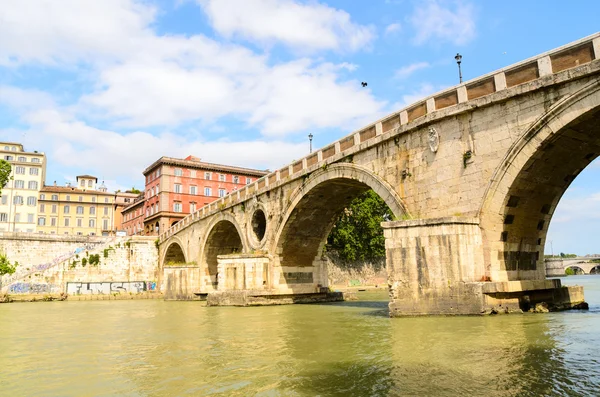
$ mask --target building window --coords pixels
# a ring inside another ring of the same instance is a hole
[[[6,213],[0,213],[0,222],[7,222],[8,220],[8,214]]]
[[[8,196],[4,195],[5,196],[1,196],[1,203],[2,205],[6,205],[8,201]]]
[[[226,190],[224,189],[219,189],[219,197],[224,197],[226,194]]]
[[[109,209],[108,207],[104,207],[104,214],[106,217],[109,213]]]
[[[35,206],[37,203],[36,197],[34,196],[29,196],[27,199],[27,205],[31,206]]]
[[[252,182],[252,178],[250,178],[246,177],[246,185],[250,184]]]
[[[190,205],[190,213],[194,213],[196,210],[196,204],[195,202],[191,202]]]
[[[150,190],[150,197],[154,196],[154,188],[153,186]]]
[[[65,218],[64,221],[64,226],[66,227],[70,226],[70,218]]]
[[[25,174],[25,167],[21,166],[17,166],[16,168],[15,166],[15,174]]]
[[[89,214],[91,215],[95,215],[96,213],[96,208],[94,207],[90,207],[90,209]]]
[[[182,185],[180,184],[174,184],[174,192],[177,193],[182,193]]]
[[[33,190],[38,190],[38,182],[36,181],[29,181],[28,184],[28,189]]]
[[[182,203],[180,202],[174,202],[173,207],[174,212],[182,212]]]
[[[29,213],[27,219],[27,223],[34,223],[34,214]]]
[[[95,228],[95,221],[94,219],[90,219],[89,222],[89,227],[91,228]]]
[[[226,181],[226,175],[222,174],[219,174],[219,181],[224,182]]]
[[[77,227],[82,227],[82,218],[77,218]]]
[[[27,158],[22,156],[19,156],[18,159],[19,162],[27,162]]]
[[[66,197],[66,201],[70,201],[70,195],[67,195]]]
[[[88,187],[91,188],[92,188],[93,185],[93,181],[92,180],[88,180]]]
[[[158,213],[159,209],[158,203],[156,203],[154,207],[155,213]]]
[[[189,191],[190,195],[196,195],[197,193],[197,186],[193,186],[193,185],[189,187]]]
[[[207,180],[211,180],[211,172],[205,172],[205,179]]]
[[[57,201],[58,199],[58,195],[52,195],[51,198],[53,201]]]
[[[96,202],[96,198],[94,195],[92,198],[92,202],[95,203]]]
[[[109,203],[109,198],[107,197],[105,197],[105,203]]]
[[[13,204],[18,205],[22,205],[24,201],[23,202],[23,197],[18,195],[13,197]]]
[[[45,200],[45,194],[40,194],[40,200]]]
[[[238,184],[239,184],[239,177],[237,176],[233,176],[233,183]]]
[[[209,187],[205,187],[204,191],[204,195],[210,197],[212,194],[212,189]]]
[[[70,210],[70,206],[69,205],[65,205],[64,208],[64,214],[69,214]]]
[[[14,222],[16,223],[20,223],[20,214],[18,213],[14,215],[16,216],[15,217]]]
[[[51,218],[51,226],[56,226],[57,222],[57,218]]]
[[[82,202],[83,200],[83,196],[79,196],[78,199],[79,202]]]
[[[46,218],[44,217],[39,217],[38,220],[38,226],[45,226],[46,222]]]
[[[14,188],[17,189],[23,189],[24,187],[24,181],[22,180],[15,180],[14,183]]]
[[[174,171],[174,175],[177,176],[182,176],[183,174],[182,169],[180,168],[175,168]]]
[[[84,207],[82,206],[77,206],[76,209],[76,213],[79,214],[84,214]]]
[[[109,230],[109,221],[105,219],[104,221],[103,219],[103,230]]]
[[[14,160],[13,159],[13,156],[7,155],[5,156],[5,160],[10,161]]]
[[[57,205],[55,204],[53,204],[51,210],[52,213],[57,213]]]
[[[195,178],[196,176],[196,170],[190,170],[190,177]]]
[[[80,183],[80,187],[85,187],[85,180],[81,180]]]
[[[31,162],[36,163],[40,163],[40,159],[38,158],[32,158]]]
[[[39,169],[34,167],[31,167],[29,170],[29,174],[32,175],[38,175],[39,173]]]
[[[39,208],[39,212],[42,213],[46,212],[45,211],[45,204],[40,204]]]

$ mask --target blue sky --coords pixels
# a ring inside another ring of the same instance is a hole
[[[458,82],[455,54],[460,51],[465,81],[597,32],[600,1],[583,0],[567,7],[564,1],[492,1],[380,0],[361,1],[243,0],[60,0],[3,0],[0,9],[0,139],[23,142],[29,150],[44,151],[48,157],[47,183],[72,181],[77,174],[92,174],[104,179],[111,190],[143,186],[142,170],[162,155],[181,157],[193,154],[206,161],[273,170],[307,153],[309,132],[314,135],[313,145],[319,148],[386,114]],[[548,240],[554,252],[600,253],[597,225],[600,220],[600,164],[596,161],[579,176],[563,198],[551,224]]]

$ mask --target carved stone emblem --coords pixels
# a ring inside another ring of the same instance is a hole
[[[435,128],[431,127],[429,127],[428,134],[428,141],[430,150],[435,153],[437,152],[439,145],[439,135]]]

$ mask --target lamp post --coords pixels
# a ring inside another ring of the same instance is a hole
[[[455,57],[456,62],[457,62],[459,74],[459,83],[462,83],[462,79],[461,64],[462,57],[458,52]]]
[[[312,133],[309,133],[308,137],[309,139],[309,153],[312,153],[312,141],[313,137]]]

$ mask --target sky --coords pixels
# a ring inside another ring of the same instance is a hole
[[[184,157],[191,154],[209,162],[274,170],[308,153],[308,133],[313,135],[313,148],[323,147],[347,134],[428,95],[459,83],[455,54],[461,53],[463,78],[469,80],[599,31],[600,1],[581,0],[567,7],[565,1],[371,0],[367,1],[333,0],[0,0],[0,140],[22,142],[27,150],[47,153],[47,183],[65,184],[81,174],[91,174],[103,179],[110,190],[144,187],[142,171],[161,156]],[[596,161],[580,174],[563,197],[550,226],[546,252],[600,253],[600,162]]]

